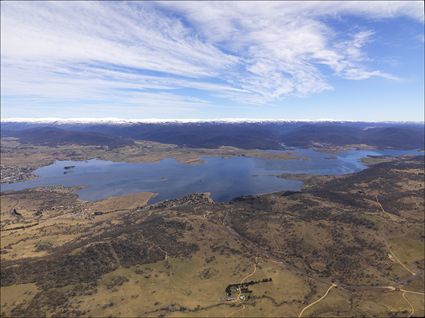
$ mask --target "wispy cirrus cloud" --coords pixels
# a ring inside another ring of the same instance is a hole
[[[267,103],[289,96],[304,96],[332,89],[332,78],[337,77],[352,80],[362,80],[374,77],[396,80],[398,76],[370,66],[371,58],[365,49],[374,36],[374,31],[367,28],[342,34],[327,20],[338,16],[355,15],[373,19],[385,19],[403,16],[423,23],[423,2],[395,2],[195,2],[1,2],[1,22],[2,96],[29,97],[43,102],[48,100],[87,101],[115,105],[157,105],[205,107],[211,105],[210,98],[230,100],[240,103]],[[197,91],[192,97],[186,90]]]

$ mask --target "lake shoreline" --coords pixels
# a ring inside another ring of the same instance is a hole
[[[174,158],[166,158],[156,162],[139,163],[133,162],[117,162],[95,159],[82,161],[58,160],[50,165],[35,169],[36,179],[16,183],[2,184],[2,191],[19,190],[42,186],[78,186],[85,185],[76,192],[82,200],[95,201],[114,196],[120,196],[140,192],[150,192],[158,194],[149,200],[150,205],[164,200],[175,199],[192,193],[211,192],[211,197],[216,201],[226,202],[234,198],[242,196],[284,191],[299,191],[303,186],[305,181],[317,175],[324,176],[328,175],[333,176],[343,175],[366,169],[364,158],[377,158],[420,153],[415,150],[410,151],[388,150],[383,151],[369,150],[355,150],[343,152],[331,156],[327,153],[318,152],[313,149],[297,149],[290,152],[296,159],[286,160],[276,159],[283,155],[274,151],[269,153],[271,159],[267,159],[245,156],[231,156],[227,157],[207,156],[200,157],[200,163],[182,163]]]

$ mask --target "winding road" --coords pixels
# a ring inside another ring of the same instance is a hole
[[[246,279],[247,279],[256,273],[257,267],[258,257],[255,257],[254,268],[254,270],[249,274],[243,278],[240,282],[241,285]],[[230,317],[241,311],[245,310],[245,305],[243,304],[241,309],[238,310],[232,313],[225,317]],[[239,286],[238,290],[238,294],[236,298],[236,302],[237,304],[240,300],[240,298],[241,290]]]
[[[415,311],[413,306],[408,299],[407,299],[405,294],[407,293],[404,291],[403,290],[402,296],[409,305],[410,307],[411,312],[410,313],[408,317],[412,317],[414,313],[414,311]]]
[[[330,287],[328,288],[326,292],[322,297],[310,304],[303,308],[298,316],[298,317],[302,317],[304,311],[316,304],[323,300],[328,294],[332,288],[337,287],[337,285],[333,283],[332,283]]]
[[[247,279],[253,275],[254,275],[257,269],[257,265],[258,257],[255,257],[254,270],[249,274],[243,278],[240,282],[241,285],[246,279]]]

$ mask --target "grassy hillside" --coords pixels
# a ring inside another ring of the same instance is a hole
[[[238,198],[230,203],[214,203],[206,193],[146,206],[146,197],[130,197],[109,208],[113,200],[92,203],[82,202],[68,189],[38,189],[2,194],[1,292],[12,296],[2,297],[2,311],[5,316],[110,316],[286,316],[372,316],[404,317],[413,314],[419,316],[424,315],[424,157],[406,158],[375,164],[360,173],[338,177],[311,177],[301,192],[288,192]],[[236,285],[229,297],[225,290],[229,285]]]

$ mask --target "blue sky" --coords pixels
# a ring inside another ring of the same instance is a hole
[[[1,120],[9,118],[101,118],[110,117],[128,119],[209,119],[232,118],[321,119],[381,121],[424,121],[424,5],[422,1],[328,2],[112,2],[20,2],[1,2]]]

